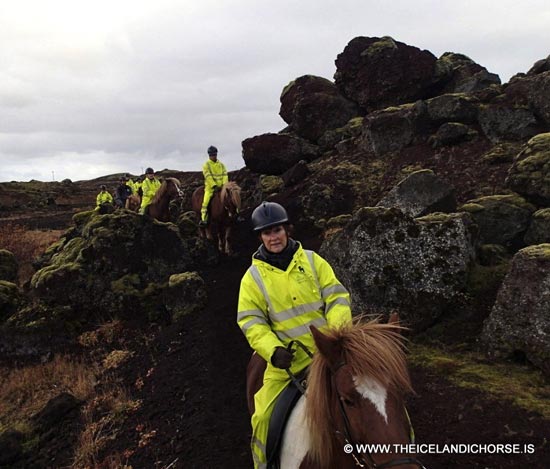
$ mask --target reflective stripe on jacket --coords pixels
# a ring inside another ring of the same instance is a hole
[[[285,347],[294,339],[299,340],[311,350],[316,350],[309,326],[314,325],[319,328],[330,326],[336,326],[351,320],[350,300],[349,294],[343,285],[339,282],[327,261],[313,251],[304,250],[300,244],[286,271],[282,271],[261,260],[253,258],[252,264],[241,280],[237,321],[252,348],[269,363],[276,347]]]
[[[228,182],[228,174],[224,164],[219,161],[220,160],[215,161],[207,160],[203,166],[203,174],[205,182],[205,186],[209,187],[216,186],[221,188],[224,184]]]

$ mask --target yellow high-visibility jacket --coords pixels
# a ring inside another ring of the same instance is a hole
[[[160,187],[162,183],[156,178],[148,179],[150,178],[145,178],[142,183],[141,186],[143,194],[142,199],[141,206],[140,210],[144,210],[144,208],[150,204],[155,194]]]
[[[137,188],[136,190],[135,184],[133,180],[129,179],[130,180],[126,181],[126,185],[127,185],[131,188],[132,192],[132,194],[136,194],[137,192]]]
[[[279,375],[283,379],[288,379],[286,372],[271,366],[270,360],[277,347],[286,347],[292,339],[297,339],[313,352],[316,349],[309,326],[314,325],[320,329],[345,323],[351,320],[350,299],[346,288],[339,282],[327,261],[313,251],[304,250],[300,244],[285,272],[261,260],[253,258],[252,264],[241,280],[237,321],[252,348],[268,362],[268,373]],[[293,360],[292,371],[298,372],[311,361],[298,349]]]
[[[100,207],[101,204],[106,203],[113,203],[113,199],[112,195],[108,192],[106,191],[102,191],[97,195],[96,200],[96,207]]]
[[[205,184],[205,188],[208,189],[212,188],[213,186],[217,186],[220,188],[226,183],[228,182],[228,174],[224,164],[218,160],[214,162],[208,159],[203,166],[203,173]]]

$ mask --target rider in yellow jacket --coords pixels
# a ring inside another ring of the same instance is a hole
[[[216,147],[210,146],[207,150],[210,159],[203,164],[204,188],[204,195],[201,210],[201,217],[200,226],[207,226],[208,210],[208,205],[216,190],[220,190],[222,186],[228,182],[228,174],[225,165],[217,159],[217,155],[218,151]]]
[[[112,204],[113,204],[113,198],[111,194],[106,190],[106,186],[105,185],[101,185],[100,190],[96,198],[96,206],[95,210],[99,210],[101,206],[102,205],[107,203]]]
[[[143,194],[140,208],[139,213],[144,214],[146,208],[151,202],[155,194],[160,187],[161,183],[155,176],[153,168],[148,167],[145,172],[146,176],[141,185],[141,187]]]
[[[241,280],[237,321],[251,346],[267,363],[262,387],[254,396],[255,412],[251,420],[253,434],[251,444],[252,454],[255,468],[267,467],[265,450],[270,417],[277,397],[291,380],[285,370],[289,368],[295,375],[305,369],[311,362],[310,358],[300,347],[291,353],[286,348],[292,340],[300,340],[311,352],[316,349],[309,327],[313,325],[322,330],[328,327],[336,327],[351,320],[350,300],[348,292],[338,280],[328,262],[314,252],[303,249],[300,243],[289,237],[287,212],[280,204],[265,201],[253,211],[252,218],[254,230],[260,234],[262,244],[253,256],[252,264]]]

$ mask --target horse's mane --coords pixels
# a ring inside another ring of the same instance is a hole
[[[222,186],[220,197],[222,202],[229,196],[234,207],[240,209],[241,205],[241,199],[240,188],[235,181],[230,181]]]
[[[363,323],[359,317],[353,323],[324,333],[341,344],[343,352],[343,361],[350,367],[353,377],[370,376],[386,387],[388,391],[399,395],[412,391],[411,384],[407,368],[403,342],[400,326],[390,323],[380,323],[376,320]],[[332,373],[325,358],[320,353],[316,353],[310,368],[306,404],[306,413],[311,441],[310,454],[320,468],[330,459],[332,452],[339,450],[333,438],[335,417],[332,411],[337,398],[331,379]]]
[[[170,182],[174,183],[178,188],[180,185],[180,183],[178,179],[169,177],[171,178],[165,178],[161,185],[153,197],[151,201],[151,204],[156,203],[165,196],[165,195],[169,188],[170,187],[169,182]]]

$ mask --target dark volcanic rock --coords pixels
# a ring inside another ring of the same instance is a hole
[[[0,280],[4,280],[9,282],[13,282],[16,280],[18,271],[18,264],[14,254],[9,251],[4,249],[0,249]]]
[[[535,116],[531,110],[526,107],[521,107],[505,104],[492,104],[490,105],[481,106],[478,116],[479,123],[484,133],[492,142],[496,143],[508,140],[520,140],[531,137],[540,132],[540,126]]]
[[[321,253],[332,265],[338,277],[351,293],[354,315],[370,311],[386,313],[397,307],[407,325],[419,330],[428,326],[447,309],[451,307],[453,301],[465,287],[467,271],[475,255],[475,228],[468,214],[433,214],[417,219],[412,219],[397,209],[364,207],[355,213],[350,223],[322,244]]]
[[[529,361],[542,369],[546,375],[550,377],[550,342],[548,338],[550,331],[550,317],[548,313],[550,309],[550,244],[540,244],[522,249],[513,258],[511,268],[502,285],[495,304],[490,315],[484,324],[482,340],[489,348],[492,355],[499,356],[509,356],[516,352],[522,352]]]
[[[421,170],[412,173],[405,179],[400,182],[376,205],[379,207],[384,207],[389,208],[394,207],[400,209],[403,213],[413,217],[422,216],[434,212],[452,212],[456,211],[456,206],[455,191],[453,187],[435,175],[434,171],[428,170]]]
[[[530,245],[548,243],[550,243],[550,208],[549,208],[539,210],[533,214],[529,228],[524,238],[525,244]]]
[[[350,119],[358,115],[357,105],[342,96],[335,85],[327,79],[310,75],[305,75],[294,80],[285,87],[280,98],[281,102],[280,116],[289,124],[289,129],[301,137],[316,142],[326,131],[344,126]]]
[[[476,100],[467,94],[445,94],[426,101],[428,116],[434,124],[440,124],[448,122],[475,123],[478,111]]]
[[[499,244],[515,250],[523,246],[523,237],[530,223],[532,214],[535,210],[535,207],[527,202],[523,198],[516,195],[492,195],[470,200],[459,209],[470,214],[479,228],[479,239],[482,244],[488,243]]]
[[[456,122],[447,122],[440,126],[435,134],[430,137],[429,140],[434,148],[438,148],[446,146],[456,145],[464,141],[474,139],[479,133],[464,124]]]
[[[550,131],[550,72],[546,71],[535,75],[516,79],[510,82],[505,89],[505,94],[510,100],[518,105],[522,105],[528,107],[541,122],[546,126],[542,131]]]
[[[476,63],[466,56],[461,54],[446,52],[437,60],[435,67],[436,71],[436,79],[440,90],[440,94],[449,93],[461,93],[478,91],[491,86],[500,84],[500,78],[495,74],[488,72],[486,68]]]
[[[243,158],[247,167],[252,171],[258,173],[274,175],[280,175],[293,166],[301,160],[310,161],[318,156],[318,147],[309,143],[302,139],[291,134],[278,134],[268,133],[246,139],[242,142],[243,154]]]
[[[506,183],[508,187],[532,201],[544,205],[550,205],[550,161],[550,133],[543,133],[532,138],[518,155],[509,171]]]
[[[335,83],[345,96],[358,104],[364,113],[394,105],[413,102],[430,96],[430,92],[434,79],[436,57],[428,51],[419,49],[394,40],[390,37],[357,37],[349,43],[335,61],[337,69],[335,76]]]

